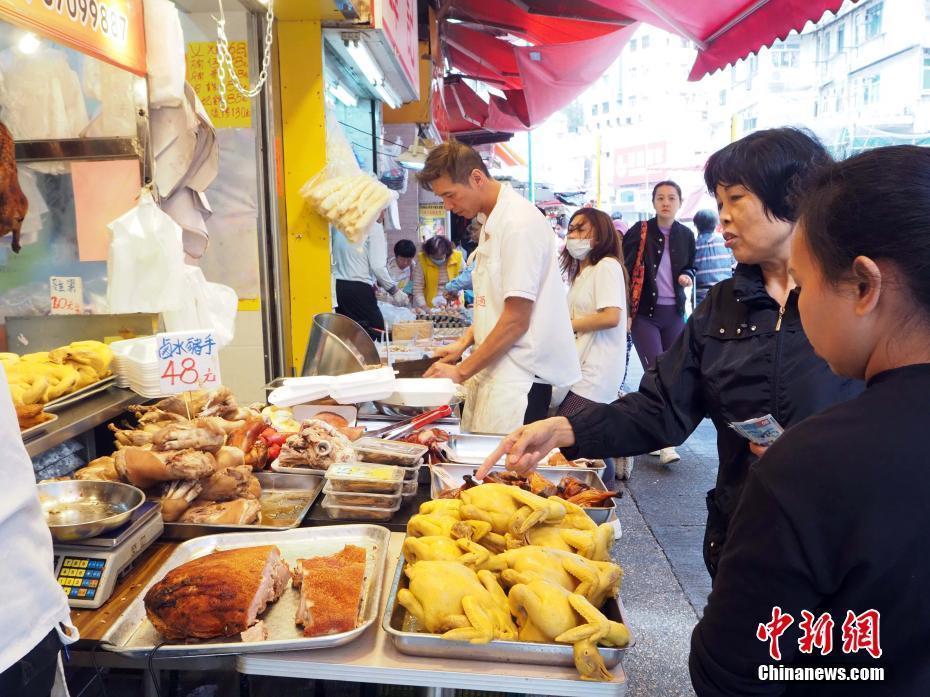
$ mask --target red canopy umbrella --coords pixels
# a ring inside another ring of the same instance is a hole
[[[593,0],[601,6],[676,33],[691,40],[699,48],[699,54],[688,79],[696,80],[742,58],[779,38],[785,38],[791,30],[801,30],[807,22],[819,20],[827,11],[837,11],[844,0],[716,0],[712,2],[695,2],[691,0]]]

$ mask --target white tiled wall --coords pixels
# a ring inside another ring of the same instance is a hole
[[[241,405],[247,405],[253,402],[264,401],[265,395],[263,387],[267,382],[264,365],[264,348],[261,315],[260,311],[239,311],[237,315],[235,336],[233,342],[220,351],[220,366],[223,383],[232,390]]]

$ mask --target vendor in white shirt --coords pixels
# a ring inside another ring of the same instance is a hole
[[[480,215],[483,224],[472,277],[475,294],[474,324],[460,340],[436,353],[442,359],[428,370],[425,377],[447,377],[466,386],[466,398],[461,428],[469,432],[504,434],[521,425],[546,418],[553,388],[575,384],[581,376],[563,285],[548,223],[531,202],[516,193],[509,185],[493,181],[479,154],[464,144],[449,141],[433,149],[418,177],[421,184],[443,199],[446,209],[469,219]],[[476,347],[465,360],[459,361],[473,343]]]
[[[4,597],[0,608],[0,695],[22,697],[47,697],[55,686],[55,694],[65,694],[59,656],[62,646],[78,639],[78,632],[71,624],[67,599],[54,574],[52,540],[40,508],[33,468],[22,441],[4,370],[0,366],[0,468],[4,489],[0,502],[0,555]]]
[[[407,295],[390,276],[387,267],[387,245],[382,223],[374,222],[368,231],[363,241],[357,244],[352,242],[340,231],[334,232],[332,242],[332,266],[335,283],[336,312],[352,319],[375,339],[381,338],[385,329],[383,316],[378,306],[373,284],[373,280],[400,304],[409,303]]]

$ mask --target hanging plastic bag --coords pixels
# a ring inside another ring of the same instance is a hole
[[[181,307],[186,301],[184,294],[185,267],[181,228],[155,204],[150,192],[143,190],[137,206],[108,225],[113,234],[108,259],[108,279],[107,298],[110,312],[114,314],[125,313],[157,313]]]
[[[184,86],[186,70],[185,43],[177,7],[168,0],[144,0],[143,7],[145,20],[144,24],[146,39],[146,61],[150,109],[179,106],[184,98]]]
[[[235,291],[227,286],[206,281],[202,271],[199,267],[186,265],[184,269],[184,277],[181,284],[186,300],[182,307],[163,313],[165,328],[168,332],[208,329],[213,331],[218,347],[223,347],[232,341],[235,331],[235,322],[238,309],[238,297]]]

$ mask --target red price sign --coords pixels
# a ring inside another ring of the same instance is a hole
[[[221,384],[218,349],[212,331],[203,331],[164,333],[156,335],[158,353],[161,393],[172,394],[199,389],[214,389]]]

